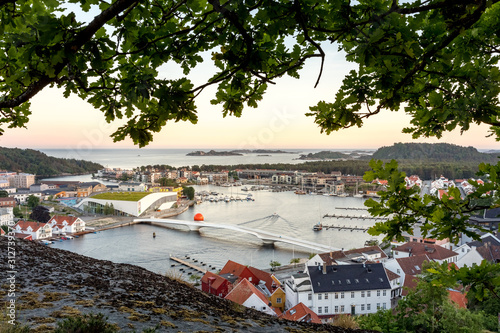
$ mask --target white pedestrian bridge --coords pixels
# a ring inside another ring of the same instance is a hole
[[[203,228],[225,229],[252,235],[262,240],[263,244],[273,244],[277,242],[285,243],[321,252],[337,251],[341,249],[308,241],[298,239],[291,237],[276,234],[256,229],[254,229],[236,225],[232,225],[209,223],[203,222],[155,218],[142,218],[138,219],[134,219],[134,223],[144,223],[161,224],[173,226],[187,226],[190,230],[197,231]]]

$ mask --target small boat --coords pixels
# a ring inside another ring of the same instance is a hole
[[[319,231],[322,230],[322,224],[323,223],[319,222],[317,224],[313,226],[313,230],[315,231]]]

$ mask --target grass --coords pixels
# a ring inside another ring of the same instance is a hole
[[[92,199],[113,200],[130,201],[139,201],[139,200],[152,193],[146,192],[105,192],[107,193],[102,193],[92,196]]]

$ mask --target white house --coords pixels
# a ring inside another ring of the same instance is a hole
[[[126,182],[120,182],[119,185],[119,189],[120,191],[135,192],[142,192],[146,191],[147,187],[144,183]]]
[[[459,268],[466,266],[470,267],[475,264],[479,265],[483,260],[487,260],[494,263],[500,262],[500,242],[497,237],[490,234],[486,234],[480,241],[476,241],[465,244],[457,250],[461,253],[463,249],[465,253],[456,263]]]
[[[306,273],[297,274],[285,282],[286,299],[288,308],[295,306],[297,302],[302,302],[326,322],[337,315],[344,314],[361,314],[374,313],[379,309],[387,309],[391,307],[391,285],[385,269],[381,263],[363,264],[321,266],[311,266],[307,267]]]
[[[85,221],[77,217],[69,216],[55,215],[47,222],[52,228],[52,232],[55,234],[71,233],[75,233],[85,231]]]
[[[252,308],[265,313],[273,316],[277,316],[277,314],[272,307],[269,306],[269,300],[250,282],[245,278],[244,278],[227,294],[225,298],[239,304],[249,308]]]
[[[9,225],[13,223],[14,219],[13,208],[11,207],[3,207],[1,208],[0,209],[0,226],[3,225]]]
[[[49,238],[52,237],[52,229],[50,225],[45,223],[36,222],[20,220],[14,227],[15,233],[20,234],[25,234],[31,236],[32,240]]]

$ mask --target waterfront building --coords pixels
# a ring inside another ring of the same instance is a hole
[[[72,216],[55,215],[47,222],[52,228],[53,234],[74,233],[85,231],[85,221],[84,221],[78,217]]]
[[[120,192],[106,192],[82,199],[75,207],[91,213],[103,213],[106,206],[113,207],[115,215],[130,216],[139,216],[145,213],[145,212],[166,209],[170,208],[177,200],[177,192],[160,192],[156,193],[142,192],[134,192],[130,193]],[[135,197],[131,197],[132,193]]]
[[[77,195],[75,196],[80,197],[87,197],[91,195],[91,194],[104,192],[108,190],[106,186],[106,185],[103,184],[99,182],[85,182],[83,183],[79,183],[76,188]]]
[[[27,235],[31,240],[44,239],[52,237],[52,229],[50,225],[45,223],[36,222],[20,220],[15,224],[13,228],[16,234],[21,234],[19,238],[27,239],[26,238]]]
[[[215,295],[222,298],[226,297],[229,292],[232,288],[232,283],[238,278],[233,276],[234,278],[231,283],[226,277],[207,271],[201,279],[201,290],[207,293]]]
[[[272,176],[272,183],[275,184],[285,184],[290,185],[299,183],[298,182],[296,172],[284,172],[280,173],[277,173]]]
[[[287,308],[291,308],[300,303],[304,304],[319,316],[323,322],[328,322],[340,314],[348,314],[352,315],[374,313],[380,309],[387,309],[391,307],[391,286],[386,271],[381,263],[369,264],[307,266],[306,272],[294,274],[285,284]]]

